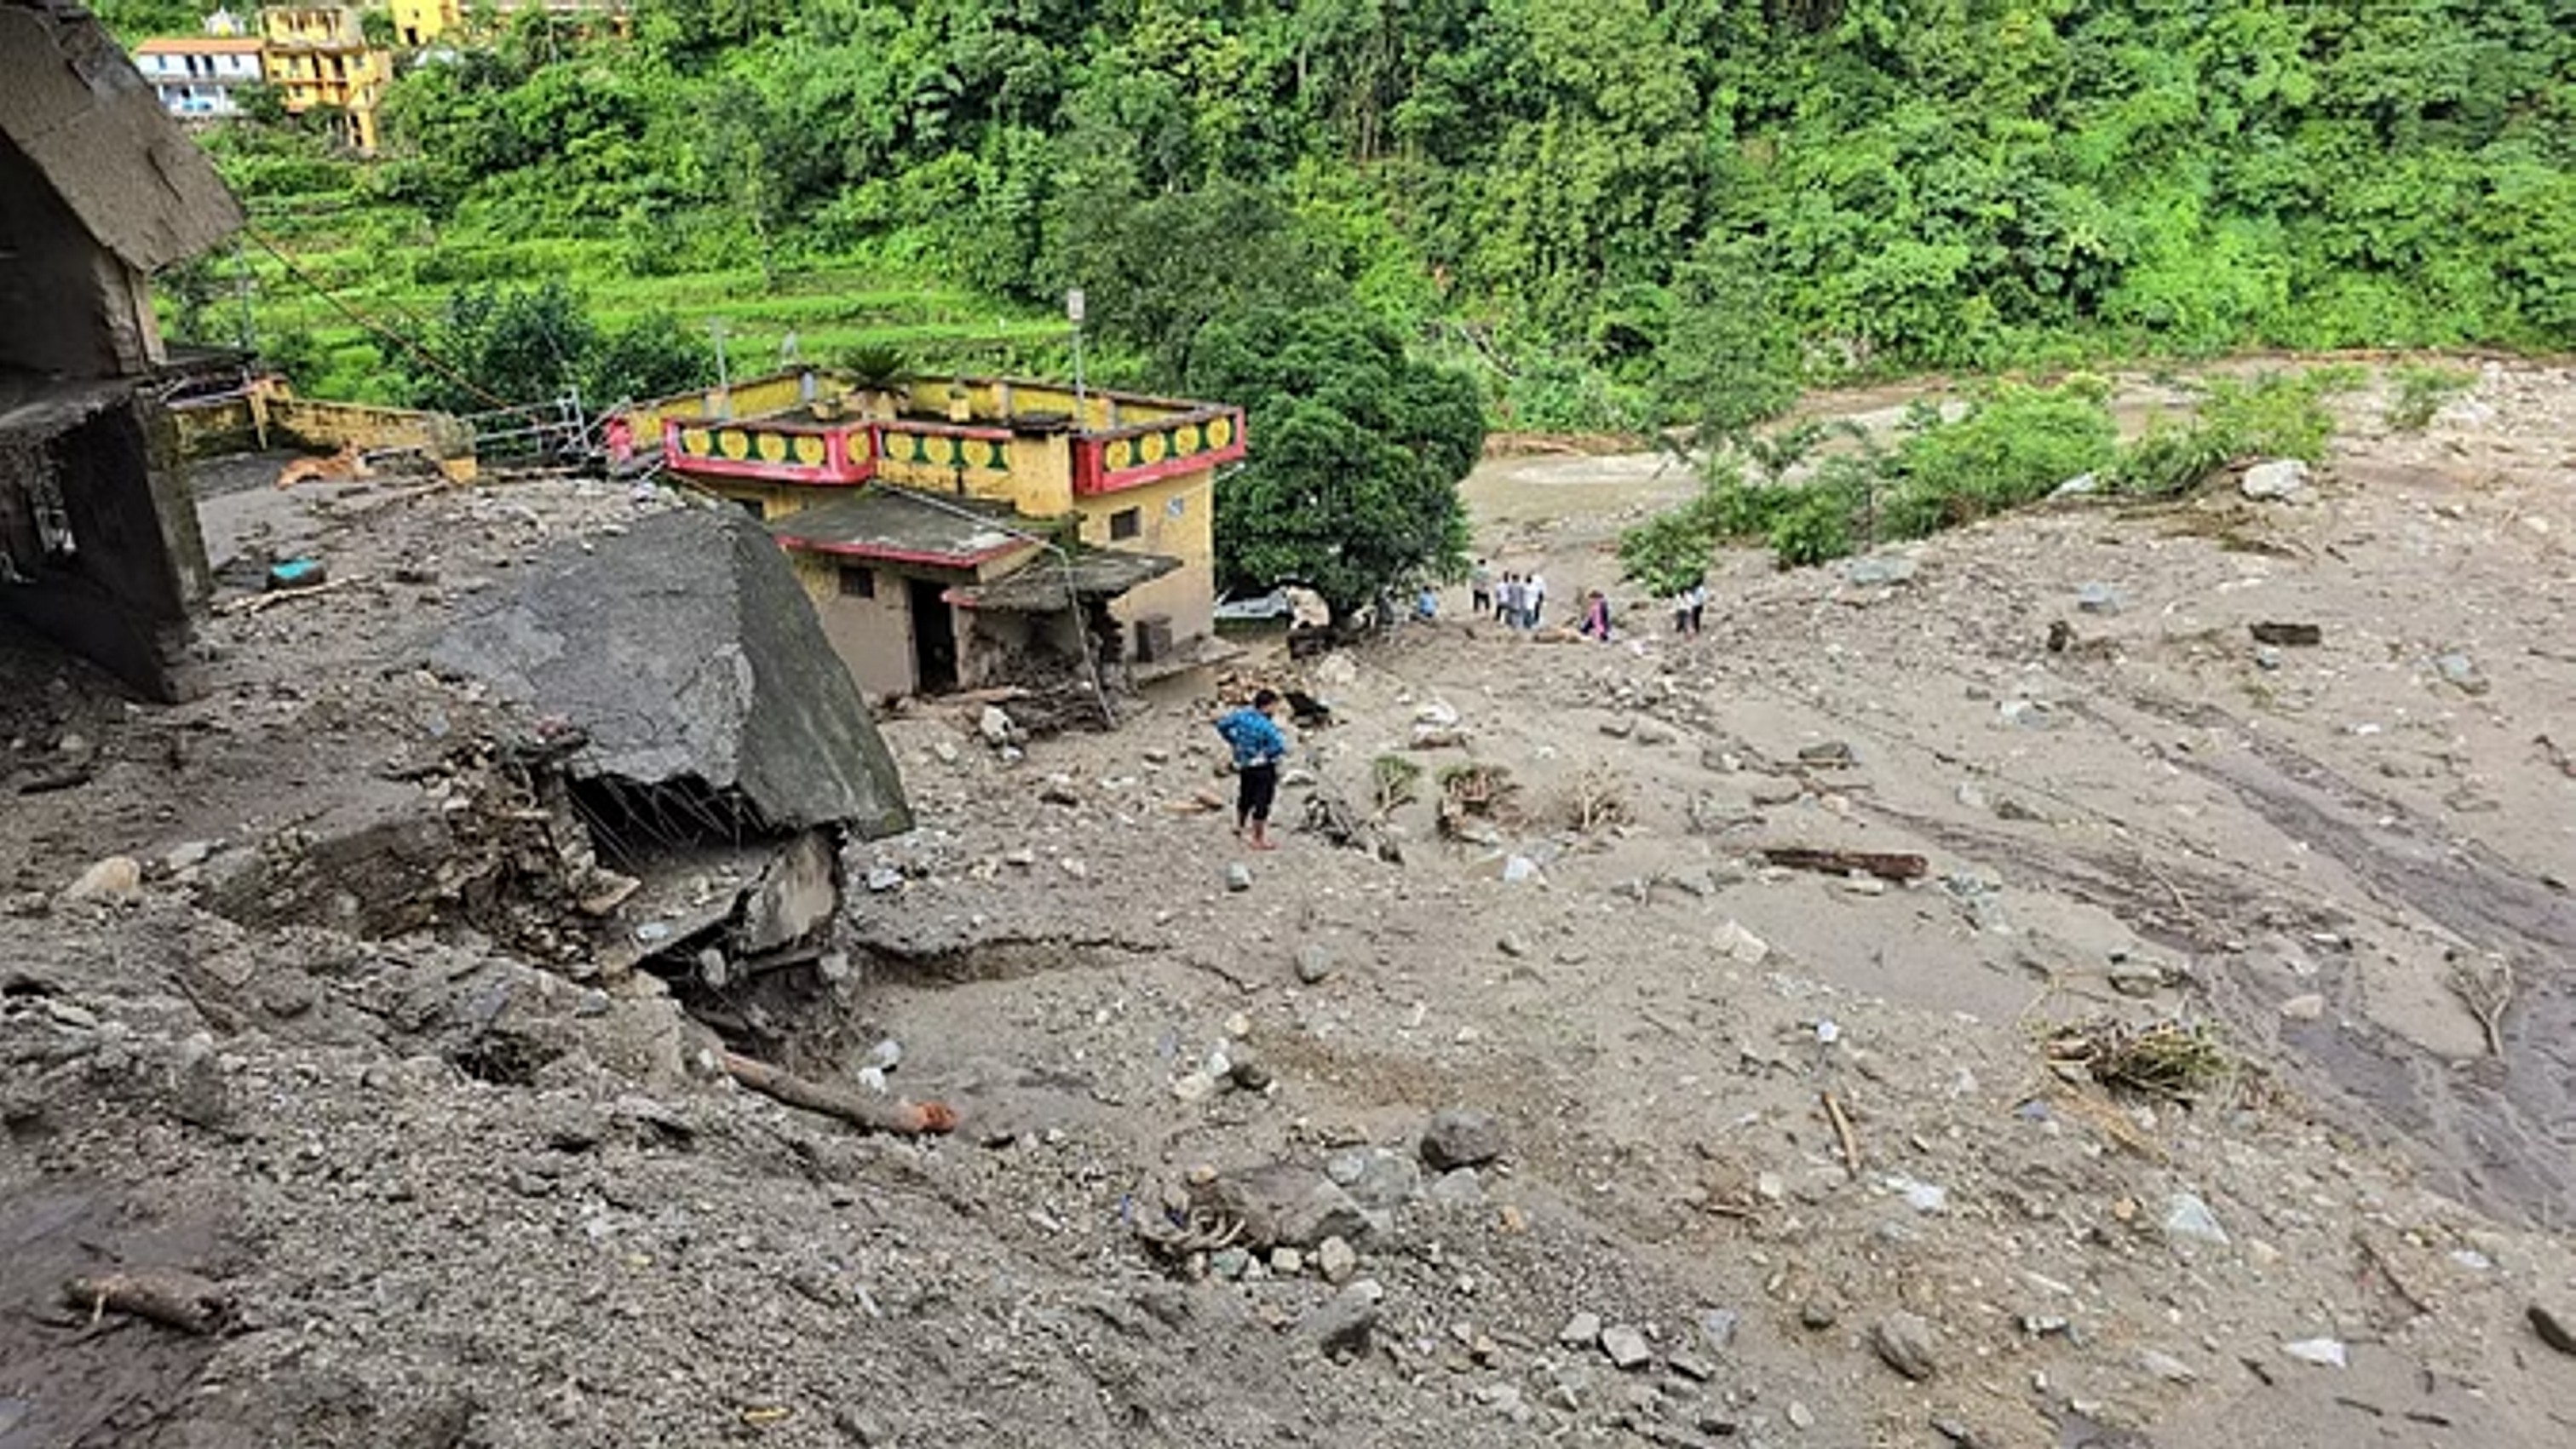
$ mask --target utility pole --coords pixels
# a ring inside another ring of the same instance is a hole
[[[1075,426],[1077,434],[1087,432],[1087,394],[1084,382],[1082,328],[1085,320],[1086,300],[1082,288],[1071,288],[1066,293],[1066,313],[1072,326],[1074,385],[1076,397]]]
[[[234,247],[236,263],[235,285],[240,314],[238,345],[246,352],[255,352],[257,338],[251,299],[252,273],[243,244],[236,238]]]
[[[707,325],[714,348],[719,377],[720,416],[730,418],[731,406],[725,344],[727,325],[723,318],[710,319]]]

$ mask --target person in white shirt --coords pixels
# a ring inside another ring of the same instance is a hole
[[[1524,584],[1526,600],[1523,627],[1534,629],[1542,626],[1547,587],[1543,576],[1533,572],[1527,576]]]

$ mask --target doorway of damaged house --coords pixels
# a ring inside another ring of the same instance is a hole
[[[952,691],[958,687],[958,648],[954,617],[945,597],[949,585],[939,580],[909,579],[908,584],[915,672],[920,691],[934,694]]]

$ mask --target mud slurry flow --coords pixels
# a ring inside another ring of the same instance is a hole
[[[1692,484],[1653,460],[1510,459],[1470,481],[1487,557],[1619,604],[1617,643],[1548,642],[1451,616],[1318,661],[1257,652],[1236,675],[1139,702],[1120,731],[990,749],[973,710],[921,703],[886,719],[918,828],[847,852],[846,967],[728,984],[691,1019],[655,981],[582,982],[451,931],[364,942],[322,927],[246,930],[199,907],[191,843],[287,849],[301,799],[474,712],[376,659],[367,641],[645,506],[622,491],[557,482],[412,498],[244,490],[210,536],[289,538],[374,581],[213,625],[218,695],[179,714],[131,712],[52,663],[9,692],[10,790],[77,741],[95,760],[82,787],[7,798],[0,915],[0,1243],[0,1441],[165,1444],[1069,1443],[2555,1445],[2576,1440],[2576,1363],[2535,1336],[2531,1307],[2576,1322],[2567,953],[2576,858],[2576,653],[2564,626],[2576,516],[2576,376],[2499,366],[2419,436],[2386,433],[2367,389],[2308,497],[2065,504],[1912,546],[1901,581],[1723,557],[1699,639],[1618,583],[1609,540]],[[1334,723],[1298,731],[1280,818],[1358,821],[1360,849],[1291,828],[1275,855],[1243,853],[1228,831],[1217,694],[1285,682],[1332,703]],[[702,1069],[712,1019],[813,1076],[955,1103],[965,1126],[935,1142],[876,1139],[729,1089]],[[2116,1093],[2047,1059],[2056,1033],[2205,1025],[2240,1074],[2185,1101]],[[57,1275],[165,1260],[223,1284],[242,1324],[211,1340],[61,1305]],[[1167,1211],[1220,1182],[1279,1181],[1330,1240],[1168,1250]],[[1439,1171],[1421,1141],[1441,1110],[1488,1114],[1498,1155]],[[1782,869],[1766,849],[1923,857],[1906,881]],[[2497,1051],[2447,979],[2500,961],[2513,970]],[[62,885],[120,852],[145,864],[134,900],[59,903]],[[1443,832],[1442,773],[1498,766],[1509,789]],[[1423,766],[1413,798],[1379,805],[1381,755]],[[2316,645],[2260,645],[2251,624],[2313,623]]]

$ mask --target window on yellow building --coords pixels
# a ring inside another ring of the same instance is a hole
[[[1141,535],[1141,514],[1138,508],[1130,507],[1112,513],[1109,520],[1109,536],[1114,541],[1135,539]]]
[[[876,596],[876,581],[873,569],[861,566],[843,565],[838,568],[838,591],[841,596],[849,598],[872,599]]]

